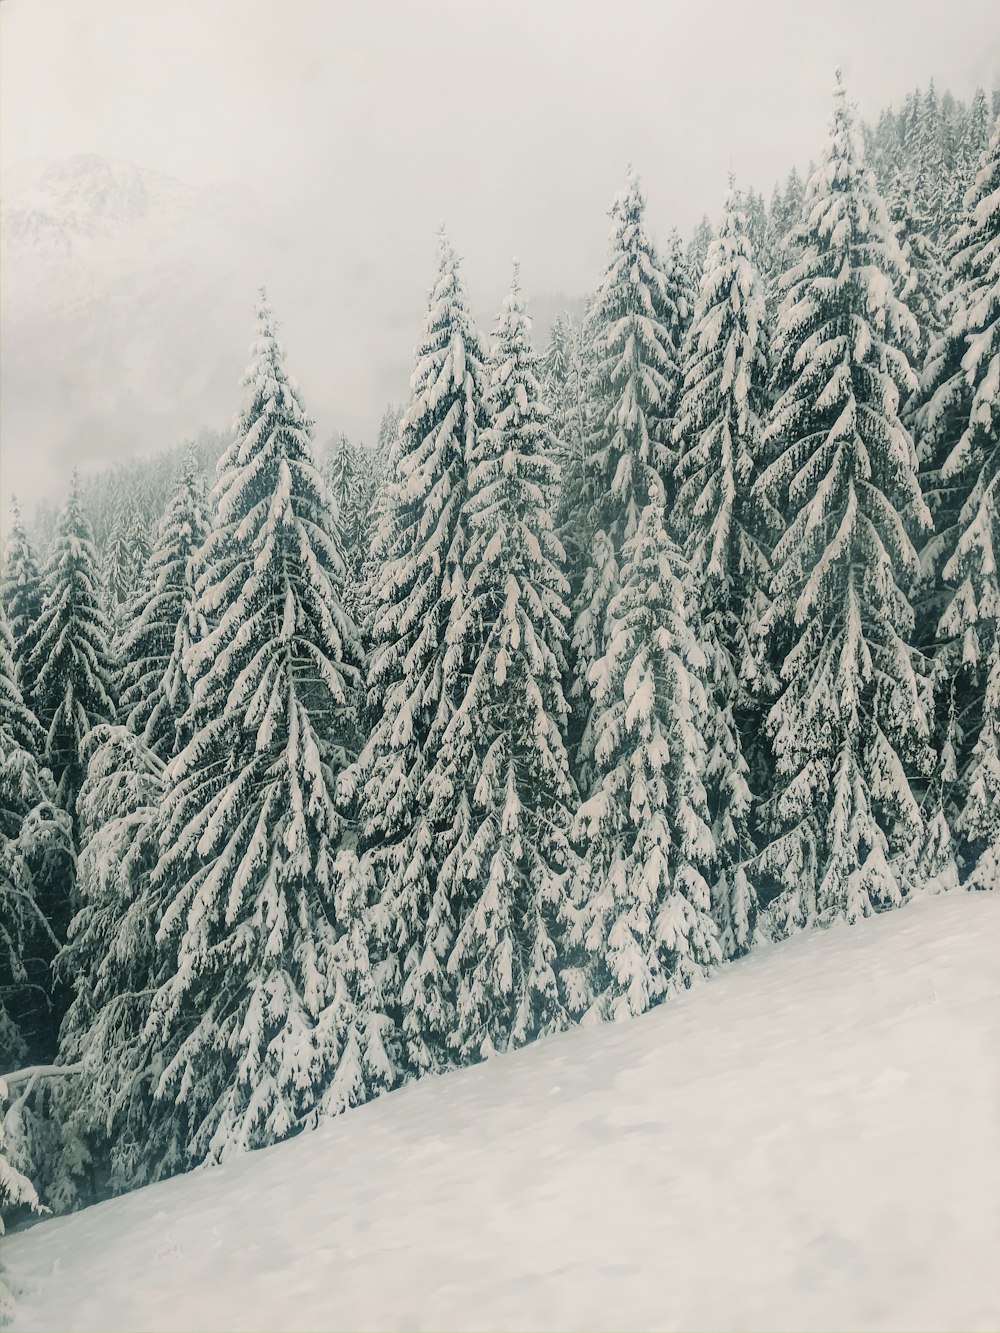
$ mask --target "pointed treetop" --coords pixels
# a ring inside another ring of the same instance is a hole
[[[255,304],[255,313],[258,339],[274,341],[277,324],[267,294],[265,286],[261,284],[258,289],[257,300]]]
[[[504,323],[503,316],[508,314],[518,316],[518,322],[522,323],[526,322],[526,318],[520,283],[520,266],[518,258],[514,258],[512,268],[512,276],[509,292],[503,302],[500,324]]]
[[[459,258],[451,242],[449,234],[444,221],[439,226],[437,233],[438,245],[438,258],[439,274],[458,267]]]

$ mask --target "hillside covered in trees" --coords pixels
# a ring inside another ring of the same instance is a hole
[[[492,330],[475,328],[458,255],[443,231],[405,405],[388,408],[368,447],[341,436],[318,451],[306,401],[289,370],[263,290],[234,429],[100,477],[72,477],[62,510],[6,522],[0,638],[0,1205],[13,1217],[40,1205],[60,1211],[285,1138],[422,1076],[482,1061],[573,1026],[638,1016],[767,940],[900,907],[915,891],[1000,889],[1000,109],[980,91],[967,103],[921,89],[871,127],[860,124],[838,75],[828,139],[804,177],[794,169],[769,198],[731,179],[717,220],[658,246],[638,175],[630,169],[612,205],[608,258],[581,319],[561,317],[536,349],[517,268]]]

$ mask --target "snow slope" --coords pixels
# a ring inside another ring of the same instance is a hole
[[[843,926],[797,939],[726,968],[708,985],[630,1024],[569,1033],[487,1066],[415,1085],[283,1145],[37,1226],[8,1240],[4,1257],[21,1295],[14,1326],[25,1329],[602,1328],[998,1328],[1000,1320],[1000,897],[957,894],[924,900],[854,928]]]

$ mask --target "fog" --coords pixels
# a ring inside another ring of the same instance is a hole
[[[718,211],[728,170],[765,192],[796,163],[802,170],[823,144],[834,69],[839,62],[862,114],[870,115],[931,78],[960,97],[999,82],[1000,36],[995,0],[889,3],[846,0],[834,9],[785,0],[765,4],[555,0],[397,0],[354,4],[296,0],[177,0],[165,5],[117,0],[3,0],[0,12],[0,194],[30,222],[27,236],[5,227],[3,286],[2,491],[32,502],[63,487],[72,462],[88,469],[166,445],[202,426],[225,426],[237,404],[256,284],[267,280],[288,353],[321,439],[337,428],[371,439],[387,398],[402,398],[434,258],[434,232],[443,219],[464,260],[473,307],[485,322],[503,295],[513,254],[521,260],[523,286],[542,313],[592,287],[604,256],[609,202],[631,160],[641,173],[657,238]],[[21,164],[86,154],[137,165],[195,188],[195,201],[168,237],[122,232],[53,259],[49,218],[40,244]]]

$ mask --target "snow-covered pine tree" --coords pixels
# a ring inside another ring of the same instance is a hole
[[[453,1059],[448,1039],[455,1028],[454,983],[446,967],[454,942],[455,919],[440,876],[442,852],[437,835],[455,822],[442,793],[430,793],[426,785],[456,701],[445,687],[444,664],[449,632],[463,594],[463,566],[468,538],[465,511],[468,488],[468,463],[483,421],[483,354],[468,308],[457,256],[442,230],[436,271],[411,379],[411,395],[390,460],[373,551],[377,569],[372,595],[372,647],[368,673],[366,709],[375,722],[358,762],[343,778],[344,797],[358,805],[363,854],[360,878],[367,887],[369,924],[381,936],[374,948],[385,955],[379,989],[385,1016],[401,1025],[406,1066],[415,1073],[446,1067]],[[428,814],[433,794],[435,819]]]
[[[692,296],[697,293],[709,248],[714,236],[711,223],[706,213],[696,226],[685,251],[685,266],[690,279]],[[695,302],[692,300],[692,314]]]
[[[553,430],[559,415],[559,408],[568,378],[570,354],[569,341],[569,315],[561,311],[554,318],[545,352],[540,361],[539,368],[540,381],[552,418],[551,424]]]
[[[543,382],[543,398],[550,410],[549,422],[553,438],[553,455],[557,464],[559,480],[554,512],[557,533],[566,555],[566,571],[572,586],[578,587],[589,559],[587,545],[587,516],[590,506],[590,483],[587,466],[591,405],[587,384],[590,326],[566,316],[563,322],[565,332],[563,378],[558,388],[548,375]]]
[[[742,197],[732,183],[717,236],[709,246],[685,362],[684,392],[678,411],[676,432],[679,448],[673,521],[690,564],[701,609],[701,637],[707,658],[710,709],[706,730],[709,752],[706,779],[717,858],[717,878],[712,891],[724,956],[733,957],[749,950],[758,909],[758,894],[749,865],[756,852],[749,829],[752,801],[744,738],[752,743],[760,728],[759,697],[772,683],[756,681],[757,639],[769,581],[768,540],[778,520],[750,495],[760,459],[766,375],[763,291],[746,228]]]
[[[0,606],[0,725],[9,744],[18,746],[36,757],[44,747],[44,733],[24,697],[17,674],[14,653],[14,644],[5,607]]]
[[[694,270],[689,262],[679,229],[675,226],[671,228],[666,253],[664,269],[667,279],[667,309],[677,312],[672,324],[673,342],[676,351],[674,376],[670,396],[671,410],[675,406],[681,390],[682,375],[681,362],[685,341],[691,324],[700,276],[700,270]],[[672,478],[672,472],[668,472],[668,483]]]
[[[58,942],[47,914],[58,906],[72,879],[72,849],[68,816],[55,805],[55,793],[50,774],[36,760],[44,744],[44,734],[23,698],[15,674],[10,633],[4,613],[0,609],[0,1068],[10,1070],[27,1058],[42,1061],[51,1057],[58,1016],[50,967]]]
[[[763,194],[748,188],[743,194],[743,205],[746,233],[750,242],[751,249],[761,282],[766,289],[773,258],[769,251],[768,232],[768,213]]]
[[[92,726],[115,719],[107,620],[100,605],[97,559],[89,526],[80,502],[78,477],[74,472],[68,497],[59,519],[46,570],[44,599],[34,644],[26,668],[32,681],[35,712],[46,733],[44,759],[57,781],[59,803],[73,816],[76,796],[84,777],[83,741]]]
[[[926,402],[916,417],[930,464],[928,477],[941,483],[934,497],[940,514],[938,539],[931,551],[931,567],[942,570],[945,602],[938,629],[937,671],[949,726],[946,742],[955,759],[954,821],[968,883],[976,887],[1000,887],[1000,584],[995,555],[1000,546],[1000,116],[967,201],[967,216],[954,241],[951,271],[956,285],[948,307],[949,326],[929,355],[923,387]]]
[[[793,235],[803,254],[785,278],[774,355],[778,395],[764,439],[773,456],[754,490],[786,517],[786,526],[773,551],[772,605],[763,619],[771,658],[780,666],[781,691],[767,718],[777,764],[775,791],[764,807],[771,838],[760,864],[784,886],[768,911],[774,931],[843,915],[849,922],[900,901],[917,862],[924,827],[911,778],[929,767],[928,691],[912,647],[913,615],[908,597],[919,563],[909,533],[929,523],[917,481],[915,447],[899,416],[900,397],[916,384],[908,359],[916,346],[916,321],[894,292],[904,273],[886,208],[865,161],[839,71],[830,141],[807,187],[804,222]]]
[[[689,619],[690,575],[681,552],[665,531],[662,486],[654,482],[637,529],[624,546],[621,585],[608,607],[608,649],[591,671],[597,706],[595,760],[598,775],[594,791],[578,812],[574,833],[583,853],[578,910],[570,943],[581,947],[586,961],[583,984],[572,983],[587,1011],[584,1021],[638,1015],[673,992],[690,985],[704,967],[722,958],[716,927],[711,914],[710,889],[714,849],[703,777],[707,752],[702,727],[709,706],[704,681],[705,659]]]
[[[363,473],[363,463],[358,450],[345,433],[341,433],[330,445],[324,471],[329,491],[335,506],[339,537],[347,565],[353,576],[359,570],[363,552],[367,509],[370,497],[366,495]]]
[[[439,880],[451,902],[457,931],[448,967],[456,982],[456,1021],[451,1040],[463,1060],[484,1058],[560,1029],[567,1021],[556,978],[557,946],[573,863],[569,840],[573,791],[564,739],[568,711],[562,688],[569,586],[562,572],[563,551],[554,534],[552,508],[558,482],[516,266],[513,282],[496,327],[487,365],[486,426],[472,446],[466,519],[469,531],[463,596],[448,638],[445,675],[458,704],[445,730],[429,783],[432,820],[439,793],[455,821],[442,840],[445,852]]]
[[[23,525],[20,509],[16,499],[12,499],[10,524],[3,559],[3,605],[12,641],[12,652],[15,669],[22,692],[31,707],[34,701],[33,680],[26,668],[37,638],[44,595],[44,585],[34,552]]]
[[[149,551],[148,537],[134,497],[126,490],[124,494],[120,493],[104,556],[103,567],[103,589],[106,611],[115,636],[128,630],[128,614],[138,590]],[[128,487],[128,481],[120,478],[118,487]]]
[[[121,720],[164,762],[178,752],[189,740],[191,684],[185,664],[192,644],[204,636],[206,626],[196,606],[195,590],[198,556],[208,534],[207,499],[193,449],[187,450],[176,487],[158,527],[127,629],[120,642],[119,696]]]
[[[163,764],[141,738],[124,726],[98,726],[89,733],[86,744],[87,774],[78,799],[81,849],[76,869],[79,906],[56,966],[72,984],[74,996],[61,1026],[59,1056],[62,1064],[79,1066],[81,1072],[64,1091],[61,1110],[76,1140],[86,1145],[92,1160],[101,1165],[102,1182],[115,1189],[134,1187],[184,1168],[186,1147],[175,1120],[154,1113],[154,1093],[163,1064],[149,1058],[143,1035],[155,991],[170,975],[171,956],[156,932],[164,907],[162,887],[154,888],[151,875],[158,861],[160,829],[159,807],[163,796]]]
[[[592,666],[604,655],[606,608],[618,585],[618,563],[623,545],[635,532],[652,485],[665,489],[673,468],[672,417],[680,384],[679,339],[685,318],[683,261],[662,266],[645,222],[645,201],[637,176],[630,167],[625,184],[613,201],[609,260],[587,317],[588,362],[586,380],[588,403],[584,478],[587,509],[577,515],[574,545],[587,554],[581,575],[574,580],[571,696],[576,717],[573,736],[578,783],[585,793],[591,779],[592,736],[589,677]]]
[[[913,146],[924,192],[922,201],[929,216],[931,238],[939,245],[945,245],[954,229],[956,220],[952,213],[955,188],[957,164],[948,152],[947,132],[942,113],[942,108],[932,79],[921,96],[917,107],[913,133]]]
[[[0,1075],[0,1241],[5,1233],[5,1216],[9,1217],[13,1210],[22,1208],[37,1213],[46,1211],[39,1199],[36,1188],[12,1158],[8,1143],[7,1115],[10,1096],[6,1081]],[[6,1282],[3,1267],[0,1262],[0,1310],[6,1323],[14,1305],[14,1296]]]
[[[769,209],[767,243],[772,262],[766,293],[769,309],[773,310],[781,299],[780,281],[783,274],[794,268],[799,258],[795,232],[802,220],[805,192],[805,185],[797,169],[792,167],[782,189],[776,186]]]
[[[944,269],[937,247],[927,232],[928,219],[921,202],[921,192],[913,177],[900,174],[893,180],[888,198],[889,215],[893,223],[903,263],[905,277],[899,294],[908,306],[917,323],[919,336],[917,365],[921,365],[932,342],[940,335],[942,324],[940,307],[944,292]]]
[[[353,1010],[343,950],[338,851],[345,824],[334,802],[334,785],[353,748],[351,709],[358,652],[354,628],[341,606],[342,557],[334,535],[332,502],[312,456],[311,428],[294,381],[287,375],[269,306],[262,290],[243,403],[234,421],[232,444],[221,461],[213,527],[199,560],[198,609],[211,628],[189,653],[194,686],[192,739],[167,769],[160,858],[152,880],[168,901],[158,933],[175,958],[172,973],[155,995],[145,1035],[163,1068],[155,1091],[157,1116],[176,1122],[190,1164],[281,1139],[325,1108],[339,1109],[366,1096],[351,1041]]]
[[[586,472],[588,403],[585,381],[585,352],[583,331],[567,312],[555,318],[547,348],[539,366],[541,395],[549,414],[547,420],[550,431],[552,456],[556,463],[559,480],[554,510],[557,532],[570,543],[571,553],[567,551],[567,570],[572,569],[580,579],[586,564],[586,553],[578,549],[578,540],[585,532],[585,523],[580,517],[589,508]]]
[[[373,450],[373,468],[377,489],[381,488],[384,482],[391,452],[396,443],[403,414],[403,408],[394,404],[389,404],[384,411],[380,421]]]
[[[554,319],[545,351],[539,361],[538,370],[540,389],[548,409],[548,424],[551,435],[552,456],[557,460],[561,474],[574,463],[574,454],[579,455],[579,440],[572,437],[573,422],[571,378],[572,371],[573,345],[572,323],[569,314],[561,311]]]
[[[685,312],[667,301],[668,280],[679,289],[682,280],[672,269],[669,280],[645,225],[646,203],[636,174],[630,169],[624,186],[613,201],[609,261],[588,315],[592,364],[587,383],[596,407],[587,465],[595,491],[595,524],[611,536],[617,550],[635,531],[651,484],[668,476],[672,461],[671,416],[681,377],[677,333]]]
[[[358,628],[366,652],[372,640],[371,625],[374,601],[374,589],[380,561],[373,550],[376,535],[381,531],[386,503],[386,485],[402,413],[402,408],[391,405],[385,409],[371,450],[360,446],[358,460],[363,476],[362,484],[364,516],[359,530],[358,545],[355,557],[357,570],[350,596],[345,588],[346,603]],[[368,735],[372,720],[367,713],[362,699],[359,705],[359,727],[362,735]]]

